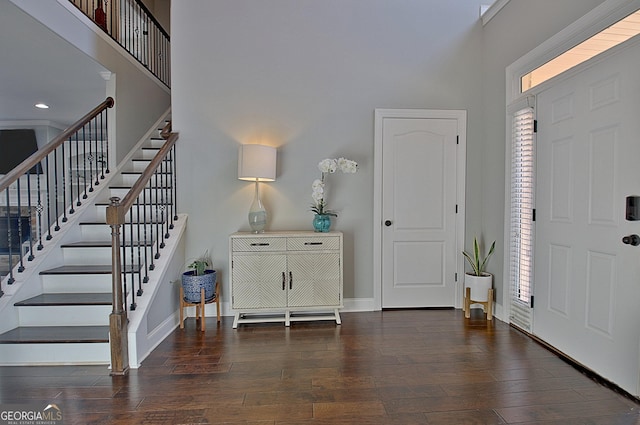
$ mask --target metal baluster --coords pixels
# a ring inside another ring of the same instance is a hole
[[[22,217],[22,209],[20,191],[20,179],[16,180],[17,196],[17,217],[18,243],[18,256],[20,264],[18,268],[18,272],[21,273],[25,270],[22,249],[23,240]]]
[[[171,220],[170,215],[170,200],[169,196],[168,183],[167,181],[170,177],[169,170],[170,166],[169,151],[161,163],[161,184],[162,182],[161,190],[163,201],[163,212],[165,216],[164,220],[165,231],[164,238],[168,239],[170,235],[169,231],[170,229],[169,225]]]
[[[146,197],[146,187],[142,192],[143,215],[142,226],[144,246],[145,247],[144,252],[145,275],[144,279],[145,283],[149,281],[148,270],[153,270],[149,265],[149,258],[151,258],[151,266],[153,266],[153,243],[148,240],[147,235],[147,212],[149,208],[147,204]]]
[[[173,166],[174,168],[173,159],[173,155],[174,151],[172,146],[172,149],[168,152],[169,164],[169,174],[165,178],[165,183],[167,186],[167,191],[169,200],[169,206],[168,217],[170,217],[170,222],[169,229],[174,229],[175,212],[174,208],[173,187]]]
[[[148,283],[149,278],[147,272],[147,247],[146,242],[141,238],[141,214],[140,201],[140,194],[136,200],[136,220],[135,220],[137,232],[138,250],[138,262],[140,267],[140,276],[142,276],[142,265],[144,265],[145,274],[142,280],[143,283]],[[142,257],[142,252],[140,251],[144,251],[144,263]],[[142,209],[144,212],[145,207],[143,204]],[[142,225],[144,225],[143,221]]]
[[[27,259],[28,261],[32,261],[35,257],[33,247],[33,236],[34,232],[33,225],[33,209],[31,201],[31,179],[30,175],[32,174],[30,169],[27,175],[27,188],[28,202],[29,222],[29,226],[30,230],[29,235],[29,255]],[[33,170],[36,174],[38,171],[38,164]]]
[[[98,133],[99,135],[98,126],[98,122],[97,117],[91,121],[93,124],[92,140],[94,148],[95,173],[94,187],[100,185],[99,177],[100,179],[99,172],[99,167],[100,155],[98,141]]]
[[[174,220],[178,220],[177,210],[178,212],[177,203],[177,152],[175,144],[172,149],[173,155],[173,198],[174,216]]]
[[[134,41],[135,51],[135,55],[138,61],[142,64],[141,53],[141,38],[142,32],[141,25],[140,8],[136,2],[134,5],[134,18],[136,21],[134,25],[134,31],[136,35]]]
[[[85,125],[88,126],[88,140],[84,139],[85,146],[88,146],[89,154],[87,158],[88,162],[89,170],[89,174],[88,179],[89,183],[89,187],[88,191],[93,193],[94,189],[93,174],[94,174],[93,169],[94,161],[93,140],[92,121],[90,121]],[[87,184],[85,179],[85,185]]]
[[[36,211],[38,216],[37,220],[38,234],[38,240],[39,242],[37,247],[38,251],[43,249],[42,232],[42,213],[44,209],[41,198],[41,173],[37,173],[37,202]]]
[[[149,55],[150,49],[150,44],[149,46],[150,41],[149,30],[151,27],[151,21],[148,15],[145,14],[145,27],[143,33],[144,38],[143,39],[144,46],[144,50],[145,66],[149,69],[153,69],[151,68],[150,53]]]
[[[62,207],[63,213],[62,222],[65,223],[67,222],[66,203],[67,188],[66,185],[66,171],[64,170],[65,154],[65,143],[61,143],[61,154],[62,158],[61,162],[62,174],[61,172],[62,180],[62,189],[63,193],[62,198]]]
[[[131,274],[132,290],[134,290],[135,270],[140,264],[136,265],[135,260],[135,246],[136,242],[134,239],[134,223],[132,215],[133,212],[130,208],[129,212],[130,218],[130,223],[128,224],[130,235],[130,248],[131,270]],[[143,294],[142,285],[140,278],[140,273],[138,273],[138,283],[137,296],[141,296]]]
[[[75,171],[76,175],[76,180],[77,190],[76,188],[77,201],[76,206],[82,206],[80,192],[81,192],[80,179],[80,168],[79,163],[80,153],[79,132],[75,133],[76,161],[76,167]],[[73,213],[73,211],[70,212]]]
[[[128,273],[127,269],[126,250],[126,231],[125,226],[123,223],[122,239],[120,248],[122,255],[122,267],[123,285],[125,297],[126,299],[127,289],[127,277]],[[131,289],[131,300],[130,309],[134,311],[136,307],[135,296],[135,292],[133,286],[133,282],[132,280]]]
[[[142,191],[143,197],[143,202],[145,206],[149,208],[150,215],[148,223],[146,217],[146,208],[145,211],[145,224],[144,229],[145,241],[149,241],[150,253],[150,261],[149,270],[154,270],[155,268],[154,259],[156,258],[154,255],[154,247],[153,231],[154,211],[153,206],[151,202],[151,199],[147,200],[147,192],[151,184],[151,179]],[[147,240],[147,229],[149,229],[149,237]]]
[[[104,159],[106,168],[105,170],[105,174],[109,174],[110,173],[109,166],[109,151],[110,145],[109,147],[108,132],[108,115],[107,110],[103,111],[104,117],[104,127],[105,131],[104,136],[106,147],[106,151]]]
[[[86,133],[85,129],[87,128],[85,124],[82,128],[82,149],[83,153],[82,155],[83,167],[82,171],[83,175],[83,179],[84,191],[82,198],[87,199],[88,198],[87,187],[88,187],[87,182],[87,175],[86,177],[87,169],[87,162]]]
[[[50,174],[49,159],[49,155],[45,156],[46,178],[46,198],[47,220],[47,233],[46,240],[52,240],[51,229],[51,202],[50,195],[51,191],[50,184]]]
[[[15,281],[13,273],[13,266],[12,243],[11,220],[10,196],[9,192],[9,188],[5,189],[6,197],[6,216],[7,234],[7,238],[9,269],[9,277],[7,281],[9,285],[13,284]]]
[[[158,221],[157,236],[160,242],[159,249],[165,248],[163,226],[164,228],[164,220],[165,218],[163,201],[162,197],[162,193],[158,179],[159,179],[159,170],[162,170],[163,166],[164,158],[163,160],[155,171],[154,175],[155,181],[155,199],[158,208],[160,212],[160,220]]]
[[[53,152],[54,172],[53,177],[54,175],[54,199],[55,221],[55,226],[54,231],[60,231],[59,218],[60,214],[59,214],[58,191],[58,170],[57,147]]]
[[[101,166],[101,170],[100,179],[105,179],[105,166],[106,158],[105,154],[104,125],[103,115],[104,111],[99,115],[100,121],[100,138]]]

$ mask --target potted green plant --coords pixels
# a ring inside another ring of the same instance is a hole
[[[486,272],[485,268],[490,257],[494,252],[496,240],[493,242],[486,256],[482,256],[477,238],[474,237],[473,250],[473,254],[472,255],[464,251],[463,254],[473,271],[465,273],[465,288],[471,288],[471,293],[470,298],[475,301],[484,302],[488,300],[488,291],[492,286],[492,275]]]
[[[182,275],[182,284],[184,297],[185,301],[192,303],[199,303],[201,298],[201,289],[204,288],[205,292],[205,303],[214,299],[216,293],[215,288],[217,280],[216,271],[209,268],[212,264],[207,251],[204,255],[192,261],[188,266],[189,270],[185,271]]]

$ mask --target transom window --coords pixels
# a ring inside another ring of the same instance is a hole
[[[594,35],[588,39],[532,71],[521,77],[521,92],[524,92],[540,84],[585,61],[618,45],[640,33],[640,9],[632,14]]]

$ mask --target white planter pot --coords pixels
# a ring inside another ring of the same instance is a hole
[[[471,289],[470,299],[474,301],[483,302],[488,301],[488,292],[491,287],[492,289],[492,280],[493,276],[489,273],[485,273],[481,276],[472,275],[467,273],[465,275],[465,294],[466,292],[466,287],[472,288]]]

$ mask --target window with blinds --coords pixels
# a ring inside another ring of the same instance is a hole
[[[527,331],[531,331],[531,300],[533,280],[533,233],[534,195],[535,191],[534,180],[534,108],[527,107],[519,110],[513,116],[511,158],[511,192],[510,225],[510,275],[511,289],[510,322],[515,325]]]

